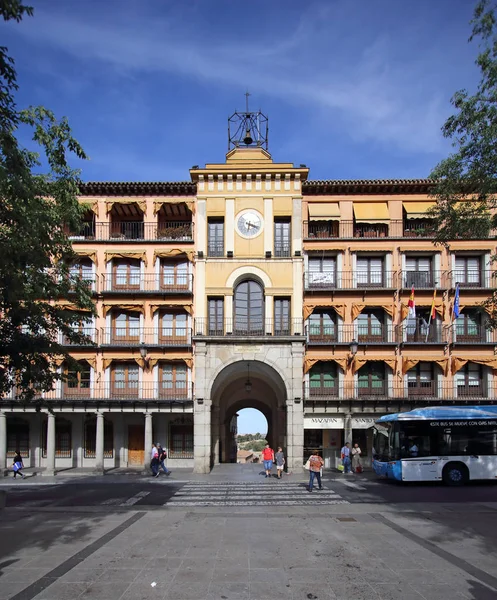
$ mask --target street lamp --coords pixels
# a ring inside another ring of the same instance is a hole
[[[252,383],[250,379],[250,376],[249,363],[247,363],[247,379],[245,383],[245,389],[247,393],[250,393],[252,388]]]
[[[350,342],[349,351],[348,363],[350,364],[354,358],[357,353],[358,349],[358,342],[354,339]]]
[[[145,368],[147,368],[148,370],[149,364],[149,360],[147,349],[144,343],[142,342],[139,349],[141,358],[143,359]]]

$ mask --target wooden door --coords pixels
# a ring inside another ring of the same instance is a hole
[[[128,466],[142,466],[144,463],[144,425],[128,425]]]

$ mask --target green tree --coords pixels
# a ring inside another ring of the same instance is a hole
[[[261,452],[264,448],[266,444],[266,440],[262,440],[258,439],[260,440],[254,440],[250,445],[250,450],[254,451],[255,452]]]
[[[70,166],[67,155],[72,154],[81,159],[87,158],[84,151],[73,137],[66,119],[57,120],[52,112],[42,107],[30,107],[21,111],[16,105],[15,94],[18,89],[14,60],[9,56],[7,48],[1,46],[0,51],[0,395],[7,393],[15,386],[20,398],[27,401],[35,397],[38,391],[49,391],[60,376],[55,371],[58,357],[65,356],[72,367],[77,367],[59,341],[60,334],[76,344],[85,338],[73,327],[81,321],[81,313],[54,305],[57,300],[69,297],[75,307],[93,313],[94,308],[89,285],[71,273],[70,267],[76,258],[66,232],[80,230],[83,207],[78,202],[79,172]],[[6,21],[21,21],[24,16],[33,16],[33,9],[17,0],[0,0],[0,16]],[[39,148],[36,152],[22,146],[18,139],[19,129],[31,131],[33,143]]]
[[[434,183],[431,194],[438,202],[431,212],[437,226],[436,243],[447,245],[451,240],[462,239],[486,238],[497,225],[493,211],[497,206],[497,53],[496,4],[489,0],[479,0],[476,5],[472,22],[472,33],[468,41],[480,40],[480,51],[475,62],[480,72],[480,80],[473,94],[464,89],[456,92],[450,101],[457,112],[448,118],[442,128],[444,137],[451,140],[454,151],[434,168],[430,176]],[[490,327],[497,328],[497,313],[490,317]],[[495,291],[486,303],[492,307],[497,298]]]

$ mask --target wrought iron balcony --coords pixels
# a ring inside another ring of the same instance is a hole
[[[472,322],[466,322],[463,320],[457,322],[447,328],[447,336],[450,343],[457,344],[497,344],[497,330],[490,330],[484,325],[475,324]]]
[[[345,344],[349,344],[354,340],[361,344],[375,344],[398,343],[398,338],[396,328],[389,324],[365,324],[355,322],[355,324],[329,324],[323,325],[315,323],[309,323],[306,328],[307,345]]]
[[[208,240],[207,257],[224,257],[224,241],[218,241]]]
[[[408,271],[406,270],[401,273],[400,278],[402,288],[406,289],[410,289],[414,286],[416,290],[421,289],[425,289],[444,288],[446,281],[446,273],[437,270],[423,271]]]
[[[493,288],[495,285],[497,272],[488,270],[453,270],[449,272],[449,280],[451,289],[455,287],[458,282],[460,289],[475,288],[484,289]]]
[[[60,334],[60,338],[59,343],[64,346],[70,346],[74,347],[79,346],[90,346],[98,344],[98,340],[97,329],[93,326],[88,326],[76,329],[75,331],[86,338],[80,342],[74,342],[70,340],[66,335]]]
[[[191,402],[193,399],[193,382],[175,383],[165,381],[153,384],[140,384],[137,382],[128,382],[127,384],[116,382],[110,384],[89,386],[84,388],[69,388],[65,383],[60,393],[54,391],[44,396],[48,399],[59,399],[70,401],[109,400],[124,402],[161,401],[180,403]]]
[[[400,342],[411,344],[435,344],[448,343],[450,342],[448,329],[443,327],[439,321],[435,320],[431,322],[429,328],[427,322],[420,323],[418,318],[415,322],[411,324],[408,322],[397,326],[397,331],[396,338],[400,344]]]
[[[129,242],[136,241],[159,240],[165,242],[193,242],[193,223],[190,221],[158,221],[154,222],[132,221],[113,221],[107,222],[87,223],[77,235],[70,235],[70,239],[74,241],[85,240],[125,241]]]
[[[122,294],[155,293],[181,295],[188,295],[192,293],[193,289],[193,275],[185,273],[169,274],[165,273],[157,274],[132,274],[122,275],[118,273],[108,275],[102,275],[100,290],[102,294]]]
[[[399,275],[398,271],[373,270],[366,272],[362,272],[350,273],[341,271],[333,270],[331,271],[317,272],[309,271],[304,274],[304,287],[306,291],[317,290],[352,289],[393,289],[397,288]]]
[[[100,346],[127,347],[139,347],[139,345],[165,347],[191,346],[191,328],[184,327],[166,328],[168,327],[145,328],[129,326],[127,327],[119,327],[103,328],[100,333]]]
[[[258,319],[248,320],[242,317],[238,317],[234,319],[224,319],[212,321],[206,318],[196,318],[194,326],[194,335],[199,336],[220,337],[231,336],[260,338],[272,336],[275,337],[286,337],[304,334],[303,323],[303,319],[299,318],[278,320],[270,319]]]

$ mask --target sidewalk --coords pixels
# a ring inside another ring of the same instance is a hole
[[[412,508],[380,505],[342,506],[314,509],[311,515],[299,510],[282,509],[268,514],[262,509],[244,510],[130,512],[115,514],[79,514],[66,510],[62,513],[35,512],[26,516],[8,508],[0,514],[0,599],[71,600],[80,597],[86,600],[182,600],[352,600],[488,600],[497,598],[497,512],[476,506],[462,507],[456,511],[438,511],[436,505],[424,506],[424,512],[412,512]]]

